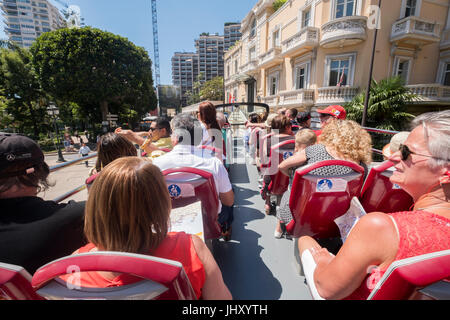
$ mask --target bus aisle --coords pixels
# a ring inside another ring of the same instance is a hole
[[[275,239],[273,235],[277,219],[273,216],[266,216],[263,210],[264,202],[261,198],[258,186],[258,175],[256,166],[245,163],[238,163],[231,166],[230,177],[233,184],[235,196],[234,221],[232,226],[233,230],[231,241],[225,242],[221,240],[213,242],[213,254],[222,272],[225,281],[235,300],[280,300],[311,299],[309,291],[304,282],[304,277],[298,275],[295,265],[294,250],[294,241],[285,238]],[[235,138],[234,145],[235,156],[243,153],[243,145],[242,138]]]

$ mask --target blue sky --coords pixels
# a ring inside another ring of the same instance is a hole
[[[171,71],[171,58],[174,52],[181,51],[195,51],[194,40],[201,32],[218,33],[223,36],[223,26],[225,22],[240,22],[257,2],[256,0],[157,0],[160,61],[161,84],[172,84]],[[111,32],[126,37],[136,45],[146,48],[152,61],[154,56],[151,5],[151,0],[68,0],[69,4],[78,5],[87,25]]]

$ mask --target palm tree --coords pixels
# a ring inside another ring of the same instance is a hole
[[[378,82],[373,80],[371,87],[367,113],[367,127],[389,130],[404,130],[409,122],[414,116],[406,111],[407,106],[413,102],[419,100],[419,96],[411,92],[408,88],[404,86],[404,82],[402,78],[398,77],[393,77],[382,80]],[[364,108],[365,92],[363,91],[353,98],[353,100],[344,106],[347,112],[348,119],[361,123]]]

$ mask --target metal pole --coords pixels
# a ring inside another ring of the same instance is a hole
[[[58,158],[57,162],[66,162],[66,161],[63,156],[61,148],[59,136],[59,131],[56,122],[56,116],[54,116],[53,119],[56,134],[57,142]]]
[[[378,26],[380,22],[379,20],[381,17],[381,0],[379,0],[378,4],[379,12],[378,10],[379,15],[377,17],[376,26],[374,36],[372,52],[371,61],[370,66],[368,83],[366,92],[365,96],[365,100],[361,126],[365,127],[366,126],[367,116],[368,105],[369,103],[371,86],[373,69],[375,55],[376,49],[376,45],[378,30]]]

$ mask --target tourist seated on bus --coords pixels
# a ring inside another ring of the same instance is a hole
[[[383,148],[382,152],[384,160],[388,160],[391,156],[393,154],[398,151],[401,144],[404,144],[409,134],[409,132],[407,131],[403,131],[396,134],[391,138],[390,143],[386,144]]]
[[[285,116],[286,114],[287,108],[282,107],[284,108],[280,108],[277,110],[277,114],[280,115]]]
[[[320,136],[322,132],[326,125],[335,119],[344,120],[346,119],[346,112],[344,108],[342,106],[338,105],[332,105],[322,110],[318,109],[316,110],[319,114],[320,123],[321,127],[321,130],[317,130],[315,131],[318,136]]]
[[[317,142],[317,137],[313,130],[309,129],[302,129],[297,132],[295,136],[295,154],[305,150],[306,147],[313,145]],[[287,213],[287,217],[283,216],[286,214],[286,210],[281,211],[277,210],[277,225],[276,229],[274,233],[275,238],[279,239],[283,236],[282,223],[286,224],[292,220],[292,215],[289,209]],[[282,203],[285,205],[289,203],[290,192],[295,171],[298,167],[290,167],[289,158],[282,162],[279,166],[279,168],[288,168],[290,181],[289,182],[289,187],[288,192],[285,192],[280,203]]]
[[[97,144],[97,159],[95,167],[90,170],[89,177],[98,173],[107,165],[116,159],[121,157],[132,156],[137,156],[137,150],[135,146],[128,140],[121,135],[114,133],[110,132],[101,136]]]
[[[292,126],[293,126],[292,130],[295,132],[299,129],[298,127],[299,125],[296,119],[297,119],[298,111],[296,108],[291,108],[286,111],[286,116],[290,121]]]
[[[166,152],[160,149],[172,149],[171,139],[170,137],[171,133],[170,122],[165,118],[160,117],[151,123],[150,128],[148,132],[135,132],[131,130],[124,130],[120,127],[115,130],[115,133],[121,135],[133,143],[137,144],[147,155],[153,159],[162,155]]]
[[[257,127],[248,127],[245,132],[244,134],[244,138],[245,148],[249,155],[252,160],[252,164],[256,164],[255,157],[257,156],[257,152],[259,149],[259,139],[261,132],[262,134],[262,129]],[[251,113],[248,118],[249,123],[261,123],[261,119],[259,115],[256,113]]]
[[[366,299],[389,266],[394,261],[438,251],[450,249],[450,109],[446,111],[422,114],[412,121],[412,130],[407,139],[389,159],[395,163],[395,170],[390,180],[411,195],[414,201],[414,206],[411,211],[391,213],[372,212],[364,216],[357,222],[337,255],[333,256],[309,237],[301,237],[298,242],[300,254],[309,249],[317,265],[314,274],[314,282],[319,294],[326,299]]]
[[[200,122],[195,118],[188,114],[178,114],[171,120],[172,132],[172,143],[174,147],[172,151],[164,155],[153,160],[154,164],[159,167],[162,171],[178,167],[189,167],[207,171],[213,174],[216,188],[220,202],[219,205],[218,220],[222,227],[222,233],[226,241],[231,235],[231,226],[233,219],[233,214],[234,194],[228,173],[222,162],[208,151],[197,147],[202,139],[202,128]]]
[[[286,116],[280,115],[274,117],[271,124],[271,132],[274,132],[274,135],[266,139],[263,143],[263,152],[265,152],[265,158],[266,158],[264,162],[268,162],[271,152],[272,142],[277,144],[287,140],[294,140],[294,133],[292,132],[292,128],[290,120]],[[264,175],[263,178],[264,183],[263,188],[261,193],[265,202],[265,210],[266,214],[270,214],[270,197],[266,197],[266,193],[271,181],[271,175]]]
[[[270,113],[268,114],[260,115],[261,121],[259,122],[254,123],[249,121],[246,122],[245,125],[246,128],[254,128],[267,129],[270,131],[272,119],[273,120],[278,114],[274,113]]]
[[[299,114],[298,112],[297,118],[296,118],[300,128],[298,129],[305,129],[303,128],[310,129],[311,125],[311,113],[309,112],[300,112]]]
[[[284,175],[290,176],[289,168],[298,168],[298,167],[326,160],[344,160],[353,162],[364,167],[367,175],[368,167],[371,162],[371,152],[372,144],[370,135],[356,122],[349,120],[344,120],[332,119],[325,127],[322,133],[318,139],[318,143],[305,148],[284,161],[279,165],[279,169]],[[288,224],[292,218],[292,214],[289,207],[290,191],[286,191],[282,198],[277,213],[281,221]],[[328,167],[319,168],[311,171],[311,174],[330,176],[347,174],[352,172],[351,168],[340,166],[326,166]],[[274,233],[282,231],[278,229]]]
[[[220,111],[216,112],[216,119],[218,124],[221,129],[227,124],[228,124],[228,120],[226,116],[223,112],[218,112]]]
[[[221,132],[221,128],[218,123],[217,119],[216,108],[210,101],[205,101],[200,103],[197,116],[202,128],[202,132],[203,138],[200,145],[207,145],[222,149],[222,140],[218,141],[222,136]]]
[[[1,134],[0,139],[0,262],[18,265],[23,267],[32,274],[41,266],[53,260],[69,254],[86,243],[83,232],[84,214],[85,203],[72,201],[64,204],[59,204],[52,201],[46,201],[37,195],[50,187],[48,179],[50,171],[48,166],[45,162],[44,155],[37,143],[27,137],[13,134]]]
[[[231,295],[223,280],[221,272],[213,256],[203,241],[197,235],[190,235],[183,232],[169,232],[171,202],[164,178],[159,168],[155,166],[146,158],[130,157],[124,157],[115,160],[104,168],[94,184],[86,205],[86,220],[84,230],[89,243],[77,250],[73,254],[95,251],[113,251],[143,254],[178,261],[182,264],[198,298],[207,299],[232,299]],[[139,281],[140,278],[109,272],[82,272],[77,280],[81,281],[80,285],[87,287],[107,287],[124,285]],[[70,281],[75,278],[71,274],[63,277],[65,281]]]

